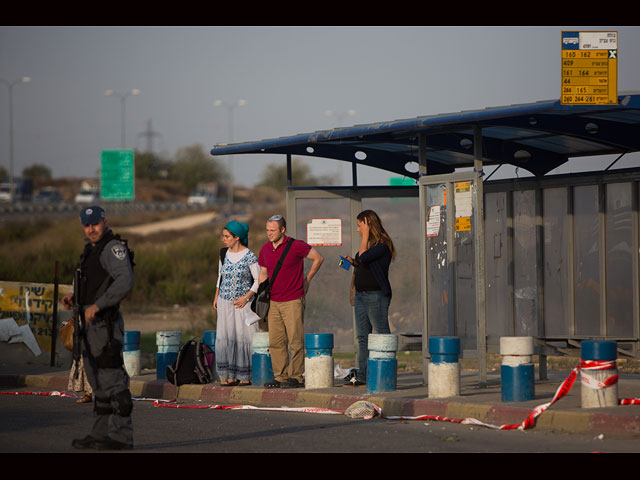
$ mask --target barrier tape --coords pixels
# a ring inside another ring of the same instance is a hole
[[[616,368],[616,361],[584,361],[574,367],[566,379],[561,383],[550,402],[535,407],[527,417],[519,424],[494,425],[482,422],[474,418],[455,418],[436,415],[402,416],[384,416],[381,408],[374,404],[366,402],[379,415],[389,420],[407,420],[440,421],[471,425],[483,426],[488,428],[500,430],[510,430],[514,429],[523,430],[533,427],[537,418],[552,405],[567,395],[573,386],[578,375],[589,388],[603,388],[616,384],[619,376],[615,374],[609,377],[604,381],[590,381],[591,377],[584,374],[582,370],[607,370]],[[197,409],[247,410],[277,411],[307,413],[334,414],[344,414],[346,410],[337,410],[309,407],[259,407],[248,405],[190,405],[178,404],[176,400],[169,400],[142,398],[133,398],[133,400],[153,402],[154,407]],[[67,394],[63,392],[54,391],[50,392],[0,392],[0,394],[56,396],[78,398],[74,393]],[[640,405],[640,398],[618,399],[618,405]],[[587,382],[584,381],[587,376]]]
[[[63,397],[78,398],[77,394],[71,393],[67,393],[56,391],[51,391],[49,392],[0,392],[0,394],[7,395],[24,395],[47,396],[58,396]]]
[[[608,370],[616,368],[616,361],[587,361],[583,360],[581,364],[582,368],[580,372],[582,384],[589,388],[596,390],[617,384],[619,376],[617,373],[608,377],[604,381],[596,379],[592,376],[585,373],[585,370]]]
[[[457,419],[446,417],[431,415],[424,415],[412,417],[398,416],[391,417],[387,416],[384,418],[391,419],[418,420],[444,421],[456,423],[477,425],[500,430],[508,430],[515,429],[524,430],[534,426],[536,418],[549,408],[549,407],[568,394],[574,384],[579,372],[582,380],[586,377],[582,370],[607,370],[616,368],[616,361],[598,361],[582,360],[580,364],[573,368],[569,375],[562,383],[556,391],[551,401],[547,403],[535,407],[526,419],[522,422],[518,424],[510,424],[500,426],[488,424],[472,418]],[[593,381],[586,385],[590,388],[604,388],[616,384],[618,380],[618,375],[614,374],[603,381]],[[640,405],[640,398],[618,399],[618,405]]]

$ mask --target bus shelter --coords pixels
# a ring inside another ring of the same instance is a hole
[[[284,154],[287,164],[287,217],[290,236],[302,238],[316,220],[339,219],[343,235],[341,245],[323,245],[325,259],[357,251],[356,213],[375,204],[389,213],[388,221],[404,221],[400,266],[391,266],[396,272],[391,320],[403,326],[395,332],[422,351],[424,368],[429,360],[426,339],[431,336],[456,336],[461,338],[462,358],[478,358],[480,385],[486,383],[486,354],[499,352],[500,336],[534,336],[539,357],[541,378],[546,376],[546,355],[576,354],[583,339],[614,339],[622,356],[640,357],[639,191],[640,169],[618,170],[605,169],[587,174],[546,175],[570,159],[616,154],[616,161],[627,153],[640,151],[640,93],[619,94],[617,105],[589,106],[564,105],[555,100],[352,126],[280,138],[214,146],[210,153],[215,156],[242,154]],[[343,161],[351,164],[351,186],[296,187],[290,171],[293,155]],[[335,314],[336,296],[325,293],[315,312],[324,322],[313,327],[354,335],[343,320],[352,316],[348,305]],[[414,185],[358,186],[359,165],[378,168],[414,180]],[[490,180],[483,167],[510,165],[529,171],[533,176],[520,179]],[[322,267],[325,283],[343,288],[349,278],[336,269]],[[338,351],[350,341],[338,341]]]

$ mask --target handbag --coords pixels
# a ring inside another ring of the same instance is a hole
[[[73,351],[74,343],[74,320],[75,319],[71,318],[61,326],[60,329],[60,335],[63,346],[68,350]]]
[[[278,262],[270,279],[267,279],[260,283],[256,295],[252,298],[251,309],[261,320],[266,321],[268,315],[270,304],[270,289],[289,249],[295,239],[291,238],[290,239]]]

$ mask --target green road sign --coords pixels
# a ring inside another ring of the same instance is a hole
[[[101,198],[105,200],[133,200],[135,195],[135,179],[134,154],[133,150],[109,150],[102,152],[101,159]]]

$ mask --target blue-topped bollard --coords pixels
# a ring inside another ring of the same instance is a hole
[[[156,361],[157,379],[166,379],[166,366],[173,364],[176,360],[182,341],[181,331],[160,331],[156,333],[156,340],[157,350]]]
[[[534,366],[532,362],[532,356],[534,352],[534,346],[533,337],[500,337],[500,352],[502,356],[501,375],[502,402],[517,402],[530,400],[535,398],[535,389]]]
[[[140,375],[141,369],[140,333],[140,331],[124,331],[123,358],[125,369],[130,377]]]
[[[306,351],[305,362],[305,389],[330,388],[334,386],[334,360],[332,355],[333,345],[333,334],[325,333],[327,334],[305,334],[305,347]]]
[[[269,336],[268,332],[254,332],[252,338],[252,351],[251,380],[253,385],[262,386],[266,383],[274,380],[274,376],[269,349]]]
[[[215,349],[216,335],[216,331],[204,331],[202,339],[203,343],[209,347],[214,353],[214,358],[215,360]],[[214,366],[213,364],[211,368],[213,375],[213,381],[218,381],[219,379],[215,362],[214,360]]]
[[[367,363],[366,391],[370,394],[396,390],[397,380],[397,363],[396,354],[398,347],[398,337],[394,334],[369,334],[368,339],[368,343],[369,357]]]
[[[581,408],[591,408],[612,407],[618,405],[618,375],[616,362],[617,358],[617,346],[615,341],[581,341],[581,368],[580,372],[581,382]]]
[[[460,341],[459,337],[430,337],[428,340],[428,348],[431,358],[428,367],[428,396],[431,398],[444,398],[460,395],[460,366],[459,362],[460,346]]]

